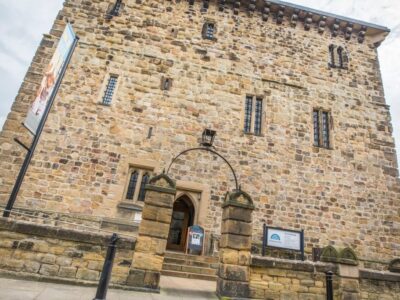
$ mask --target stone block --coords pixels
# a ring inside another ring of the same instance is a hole
[[[76,267],[60,267],[58,275],[59,277],[68,278],[74,278],[76,277],[77,269]]]
[[[227,248],[239,250],[249,250],[251,247],[251,237],[244,236],[231,234],[222,234],[220,240],[220,248]]]
[[[40,263],[33,261],[25,261],[23,264],[22,272],[33,273],[37,273],[39,270],[41,265],[40,264]]]
[[[163,223],[169,224],[171,223],[172,213],[172,209],[170,208],[159,207],[146,203],[146,204],[142,212],[142,219],[144,219],[158,222]]]
[[[41,258],[41,262],[47,264],[55,264],[56,260],[56,256],[52,254],[46,254]]]
[[[141,252],[154,253],[158,255],[162,255],[164,254],[166,249],[167,241],[166,239],[160,239],[152,237],[145,236],[141,236],[138,240],[135,251],[137,252]]]
[[[226,233],[239,234],[237,235],[251,236],[252,234],[252,224],[241,221],[240,221],[228,219],[222,222],[221,233],[222,234]]]
[[[59,270],[59,266],[57,265],[42,264],[40,268],[39,272],[41,275],[50,276],[55,276],[57,275]]]
[[[359,281],[355,279],[340,278],[340,289],[346,292],[357,293],[359,292]]]
[[[246,267],[235,265],[220,264],[219,271],[219,277],[227,280],[234,281],[240,281],[242,282],[249,281],[250,270],[249,267]]]
[[[57,257],[55,263],[60,266],[70,266],[72,263],[72,258],[64,256],[60,256],[62,257]]]
[[[134,269],[130,269],[128,277],[127,280],[127,284],[128,286],[145,288],[150,289],[159,290],[160,272],[155,272],[147,270]]]
[[[252,221],[252,210],[235,207],[229,206],[223,209],[222,221],[223,220],[224,221],[229,219],[232,220],[242,221],[247,223],[251,223]]]
[[[248,282],[230,281],[219,278],[217,280],[217,295],[221,298],[225,297],[240,298],[249,298],[250,296],[250,289],[249,284]]]
[[[76,278],[79,279],[90,281],[97,281],[99,278],[99,272],[97,271],[80,268],[79,268],[76,274]]]
[[[232,264],[234,265],[239,263],[239,255],[240,251],[238,250],[226,248],[221,248],[220,251],[219,255],[220,257],[220,262],[224,264]]]
[[[359,270],[358,266],[347,265],[339,264],[338,266],[338,270],[339,274],[341,277],[352,278],[359,278]]]
[[[244,250],[246,251],[239,251],[239,259],[238,264],[242,266],[249,266],[251,263],[251,253],[252,252]]]
[[[167,239],[168,237],[170,224],[162,223],[154,221],[146,220],[142,220],[142,221],[139,228],[139,237],[137,242],[139,243],[140,237],[141,235],[154,237],[158,238]]]
[[[134,268],[144,270],[161,271],[163,263],[164,257],[162,256],[152,254],[150,253],[136,252],[134,253],[133,264]]]
[[[175,196],[171,194],[164,194],[157,191],[148,190],[147,189],[146,194],[145,204],[148,204],[159,207],[163,207],[172,209],[175,198]]]

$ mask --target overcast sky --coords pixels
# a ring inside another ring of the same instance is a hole
[[[0,34],[2,38],[0,42],[0,70],[1,74],[0,89],[0,129],[3,124],[21,83],[43,34],[48,32],[59,10],[62,6],[63,0],[0,0]],[[387,102],[391,107],[392,122],[394,126],[398,152],[400,158],[400,22],[400,0],[293,0],[289,2],[301,5],[389,27],[393,31],[379,49],[380,61]]]

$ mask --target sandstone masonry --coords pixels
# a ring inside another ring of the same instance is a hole
[[[306,234],[306,253],[310,258],[313,247],[332,245],[339,248],[350,247],[356,251],[362,264],[377,264],[386,269],[389,261],[400,256],[400,185],[389,110],[385,102],[376,48],[387,32],[376,27],[365,28],[357,23],[351,28],[342,20],[335,36],[335,24],[322,24],[316,13],[311,20],[302,11],[295,19],[293,7],[272,8],[267,17],[260,0],[253,10],[250,1],[234,7],[227,5],[222,11],[214,0],[206,8],[203,1],[125,0],[118,16],[107,16],[115,1],[97,0],[90,1],[66,0],[49,34],[44,36],[13,105],[0,137],[0,203],[6,203],[26,152],[12,140],[17,137],[28,145],[31,137],[21,124],[38,88],[44,69],[52,55],[67,21],[71,22],[80,39],[50,115],[16,203],[20,208],[56,213],[69,213],[133,225],[136,214],[144,204],[140,200],[125,205],[130,170],[137,167],[158,175],[180,151],[197,146],[204,127],[217,130],[215,146],[229,161],[237,172],[241,186],[253,199],[255,208],[253,214],[253,243],[261,240],[262,224],[293,229],[304,229]],[[234,183],[229,168],[211,154],[194,152],[181,157],[172,167],[169,175],[177,181],[177,192],[198,195],[197,220],[210,234],[219,235],[221,231],[222,205],[226,192],[234,189]],[[246,96],[260,97],[263,102],[260,135],[244,133]],[[316,108],[330,113],[330,148],[314,147],[313,112]],[[334,68],[329,65],[331,44],[343,47],[349,55],[348,68]],[[101,104],[105,87],[110,74],[118,76],[118,84],[111,106]],[[204,39],[201,31],[207,22],[215,25],[214,39]],[[167,89],[159,88],[163,78],[172,78],[172,85]],[[46,265],[43,272],[57,272]]]

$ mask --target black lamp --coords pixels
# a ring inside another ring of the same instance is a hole
[[[208,147],[211,147],[213,144],[215,138],[216,132],[215,130],[207,129],[206,129],[203,131],[201,145]]]

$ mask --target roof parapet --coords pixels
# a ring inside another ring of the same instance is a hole
[[[386,27],[321,11],[279,0],[244,0],[240,1],[232,0],[216,0],[219,11],[231,8],[234,14],[238,15],[240,11],[246,11],[251,15],[258,12],[261,13],[262,18],[265,22],[271,19],[278,24],[283,24],[286,19],[287,24],[294,27],[302,24],[305,30],[309,30],[314,26],[321,35],[326,29],[330,29],[333,37],[341,36],[348,40],[355,38],[359,43],[363,43],[367,35],[369,37],[373,45],[377,47],[386,37],[391,30]],[[209,8],[210,0],[201,0],[203,2],[202,9],[204,12]],[[195,0],[187,0],[190,5],[194,5]]]

